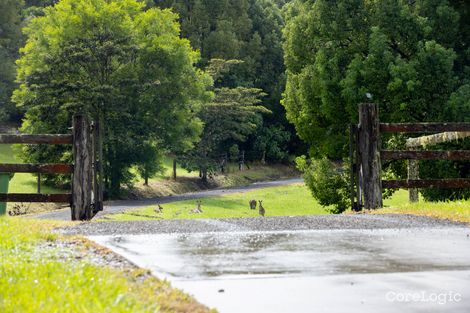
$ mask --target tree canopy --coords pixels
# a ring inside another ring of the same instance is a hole
[[[468,88],[468,46],[468,33],[461,32],[460,13],[446,0],[398,1],[394,0],[374,1],[346,0],[338,1],[316,0],[295,0],[287,5],[286,12],[285,45],[285,60],[287,68],[287,85],[283,103],[286,108],[289,120],[294,123],[299,135],[310,144],[312,156],[342,157],[346,155],[347,125],[357,120],[357,104],[366,100],[365,94],[369,92],[380,106],[381,120],[398,122],[431,121],[462,119],[450,111],[465,110],[461,102],[468,103],[469,99],[462,98]]]
[[[64,133],[69,129],[72,115],[79,112],[86,113],[90,118],[102,120],[105,132],[104,148],[106,181],[112,194],[117,194],[121,184],[130,180],[130,167],[142,163],[148,156],[149,147],[159,150],[164,150],[173,145],[191,147],[198,137],[202,129],[202,122],[196,117],[202,102],[210,100],[211,94],[206,90],[212,83],[211,78],[193,65],[199,61],[199,54],[191,48],[188,40],[180,38],[180,30],[176,15],[170,11],[153,8],[145,11],[142,2],[134,0],[94,0],[61,0],[55,6],[44,8],[44,16],[32,18],[25,30],[28,39],[18,61],[18,79],[20,86],[15,92],[13,99],[18,105],[27,109],[22,130],[28,133]],[[50,161],[70,157],[61,147],[48,147],[39,149],[27,147],[25,155],[31,161]],[[155,158],[162,154],[154,153]]]

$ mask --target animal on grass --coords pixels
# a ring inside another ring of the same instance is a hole
[[[255,210],[257,206],[257,201],[253,199],[254,200],[250,200],[249,203],[249,205],[251,210]]]
[[[262,204],[262,200],[259,200],[259,214],[264,217],[266,212],[265,209]]]
[[[202,209],[202,203],[201,201],[197,201],[197,207],[191,210],[191,213],[198,214],[203,212]]]
[[[154,212],[158,214],[163,213],[163,207],[159,204],[157,204],[157,208],[154,209]]]

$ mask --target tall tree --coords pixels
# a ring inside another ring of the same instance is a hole
[[[203,181],[207,180],[208,174],[212,173],[218,166],[221,155],[226,153],[228,146],[234,142],[242,142],[246,141],[249,135],[253,134],[262,123],[262,113],[270,113],[270,111],[261,105],[261,98],[265,95],[261,89],[240,87],[233,88],[221,87],[214,90],[215,96],[213,101],[203,106],[199,116],[204,123],[204,129],[200,141],[195,148],[188,152],[183,158],[183,166],[190,170],[199,170]],[[215,59],[210,62],[207,72],[211,74],[215,80],[223,78],[223,75],[229,73],[231,68],[241,62],[234,60],[228,60]]]
[[[151,9],[144,11],[144,5],[136,0],[61,0],[53,7],[44,9],[44,16],[33,18],[26,29],[28,38],[19,61],[18,80],[21,84],[13,96],[16,103],[27,110],[22,130],[28,133],[59,133],[67,131],[72,115],[78,112],[86,113],[92,118],[102,120],[105,130],[104,149],[106,182],[111,195],[118,195],[121,185],[131,179],[130,166],[142,164],[142,160],[148,159],[148,148],[164,150],[177,142],[195,142],[202,128],[202,124],[196,115],[202,102],[210,100],[210,94],[206,90],[211,83],[210,77],[193,67],[199,57],[198,53],[192,50],[188,41],[179,37],[180,32],[176,15],[167,10]],[[46,147],[38,149],[27,147],[24,156],[29,161],[56,161],[70,157],[69,152],[60,147]],[[162,153],[153,153],[155,159]]]
[[[365,93],[371,93],[380,105],[382,121],[432,121],[446,118],[446,104],[452,92],[458,89],[460,83],[455,79],[459,75],[454,67],[457,56],[453,48],[458,30],[458,14],[445,0],[419,1],[410,5],[408,1],[391,0],[366,2],[345,0],[332,3],[326,0],[310,1],[299,0],[288,4],[285,51],[288,79],[284,102],[289,118],[295,125],[300,136],[311,144],[311,153],[318,156],[341,157],[346,155],[347,124],[357,120],[357,104],[365,99]],[[439,19],[429,15],[421,15],[437,11],[442,13]],[[449,34],[449,38],[438,34]]]
[[[2,0],[0,3],[0,84],[0,121],[8,118],[16,113],[15,107],[10,100],[13,90],[15,87],[15,67],[14,62],[18,55],[18,51],[21,40],[21,34],[20,30],[21,24],[21,10],[24,2],[17,0]]]

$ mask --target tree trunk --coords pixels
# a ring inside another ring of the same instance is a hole
[[[172,173],[173,180],[176,180],[177,178],[177,161],[176,156],[173,160],[173,175]]]
[[[201,178],[203,182],[207,182],[207,169],[202,169],[201,172]]]
[[[144,180],[144,185],[147,186],[148,186],[148,177],[146,174]]]

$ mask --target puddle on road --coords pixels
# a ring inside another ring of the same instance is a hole
[[[366,273],[386,273],[449,270],[470,270],[470,240],[467,236],[469,230],[461,229],[439,229],[421,230],[407,229],[405,230],[350,230],[322,231],[244,232],[175,234],[116,236],[97,236],[92,239],[111,248],[132,260],[137,261],[161,276],[181,280],[225,278],[241,278],[297,275],[301,276]]]

